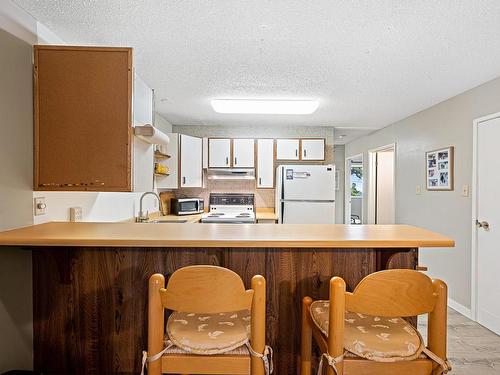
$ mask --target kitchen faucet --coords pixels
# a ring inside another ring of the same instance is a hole
[[[150,191],[151,192],[146,192],[141,196],[140,201],[140,206],[139,210],[138,217],[136,217],[136,222],[142,223],[143,222],[147,222],[149,219],[149,213],[147,210],[145,215],[144,216],[143,209],[143,198],[148,195],[152,195],[156,197],[159,203],[159,208],[161,211],[161,202],[160,198],[157,193]]]

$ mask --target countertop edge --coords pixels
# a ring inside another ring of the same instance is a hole
[[[174,240],[170,241],[156,240],[126,240],[126,244],[121,240],[83,240],[78,242],[62,240],[58,240],[52,243],[48,240],[40,240],[36,241],[13,241],[9,243],[0,243],[0,247],[95,247],[124,248],[320,248],[324,249],[333,248],[375,248],[379,249],[406,248],[448,248],[456,246],[454,241],[442,241],[444,242],[415,240],[395,241],[380,240],[381,244],[373,240],[350,240],[328,241],[317,241],[311,240],[303,241],[289,240],[267,241],[250,241],[244,242],[236,240],[228,240],[224,241],[218,240],[209,241],[205,240]]]

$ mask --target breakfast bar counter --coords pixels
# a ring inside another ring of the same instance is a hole
[[[427,230],[405,225],[328,225],[218,224],[66,223],[53,222],[0,233],[0,246],[19,247],[32,251],[33,271],[34,369],[46,373],[99,374],[140,373],[141,351],[147,347],[147,280],[154,272],[169,275],[180,267],[198,264],[209,264],[227,267],[240,275],[248,288],[252,276],[261,273],[267,280],[267,342],[275,350],[275,374],[296,374],[300,340],[300,309],[302,297],[328,298],[328,280],[335,275],[343,277],[351,291],[365,275],[388,268],[416,268],[418,264],[418,248],[423,247],[454,247],[453,240]]]
[[[317,224],[313,225],[293,224],[282,225],[266,224],[257,225],[251,224],[208,224],[134,223],[87,223],[51,222],[3,232],[0,232],[0,245],[43,246],[93,246],[106,247],[111,246],[128,247],[256,247],[329,248],[333,247],[360,248],[374,247],[379,248],[406,247],[447,247],[454,246],[453,240],[434,232],[407,225],[339,225]]]

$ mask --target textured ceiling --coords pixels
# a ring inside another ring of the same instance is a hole
[[[367,0],[363,1],[317,0],[197,0],[13,0],[69,44],[132,46],[135,50],[135,64],[138,72],[156,91],[156,109],[174,124],[317,125],[349,127],[380,128],[500,75],[500,0]],[[315,114],[303,116],[268,116],[216,114],[209,105],[212,98],[271,98],[318,99],[321,105]]]

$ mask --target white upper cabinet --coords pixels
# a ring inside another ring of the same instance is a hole
[[[299,160],[299,149],[300,139],[276,139],[276,160]]]
[[[257,139],[257,188],[274,188],[274,139]]]
[[[316,160],[321,161],[325,159],[325,139],[301,139],[301,160]]]
[[[133,137],[133,174],[134,180],[133,191],[149,191],[153,190],[153,145],[143,141],[137,137]],[[133,91],[132,101],[133,103],[133,126],[139,126],[148,124],[153,125],[153,90],[136,74],[134,74]]]
[[[160,189],[175,189],[179,187],[179,165],[180,151],[179,147],[180,143],[180,134],[176,133],[167,133],[171,141],[166,145],[160,146],[160,151],[164,154],[170,156],[166,159],[160,161],[162,165],[166,166],[168,169],[167,175],[163,176],[157,176],[155,179],[156,183],[156,187]]]
[[[210,168],[221,168],[230,167],[231,161],[231,139],[225,139],[211,138],[208,140],[209,146],[208,153],[209,164],[208,162]]]
[[[182,134],[180,136],[180,170],[179,177],[180,175],[179,187],[202,187],[203,183],[202,170],[202,140],[203,139]]]
[[[233,167],[238,168],[254,168],[255,147],[255,143],[254,139],[233,139]]]

